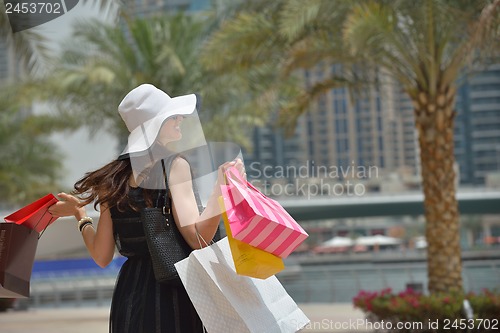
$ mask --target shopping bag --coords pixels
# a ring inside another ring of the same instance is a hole
[[[33,267],[34,259],[39,237],[38,233],[23,225],[19,225],[14,223],[0,223],[0,298],[24,298],[29,297],[31,272]]]
[[[297,332],[310,321],[288,294],[275,276],[262,280],[236,274],[235,268],[232,260],[228,238],[224,237],[223,239],[209,246],[192,252],[189,257],[175,264],[177,271],[186,290],[205,327],[209,333],[276,333]]]
[[[256,278],[265,279],[276,274],[284,269],[283,259],[279,257],[247,244],[233,238],[231,232],[226,212],[226,206],[230,208],[230,202],[224,202],[224,198],[220,196],[219,201],[221,207],[224,224],[233,260],[237,274]]]
[[[4,218],[6,222],[21,224],[31,229],[35,230],[39,233],[46,229],[49,225],[58,218],[53,216],[48,212],[48,208],[53,204],[57,202],[58,200],[53,194],[49,194],[45,196],[9,215]]]
[[[282,258],[286,258],[291,253],[309,236],[304,230],[288,213],[278,202],[264,195],[250,183],[243,179],[235,167],[231,167],[226,172],[226,177],[228,185],[222,185],[221,189],[225,202],[231,202],[231,206],[227,211],[230,229],[234,238],[270,253],[272,253]]]

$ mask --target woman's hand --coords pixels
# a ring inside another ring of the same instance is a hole
[[[244,165],[241,159],[239,158],[238,158],[232,161],[228,162],[227,162],[220,166],[218,170],[218,185],[222,185],[226,183],[224,175],[227,170],[232,167],[235,167],[242,177],[246,180],[246,174]]]
[[[242,160],[239,158],[238,157],[235,161],[234,167],[235,167],[242,177],[246,180],[247,180],[246,175],[245,167]]]
[[[57,195],[61,200],[49,207],[48,211],[54,216],[59,217],[70,216],[74,216],[78,220],[85,216],[85,209],[81,205],[79,199],[72,195],[62,192]]]

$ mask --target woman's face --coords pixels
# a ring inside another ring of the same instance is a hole
[[[167,118],[162,127],[159,134],[159,138],[160,143],[165,144],[169,142],[180,140],[182,137],[180,126],[182,122],[184,117],[179,115],[177,115]]]

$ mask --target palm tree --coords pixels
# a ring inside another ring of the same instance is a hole
[[[60,128],[61,124],[57,124],[48,116],[37,116],[27,114],[20,104],[16,103],[15,90],[12,86],[2,85],[0,95],[0,144],[1,148],[0,153],[0,199],[1,203],[8,206],[27,203],[49,192],[57,191],[57,176],[60,169],[60,156],[55,152],[54,145],[47,139],[47,133],[56,127]]]
[[[5,43],[7,49],[2,51],[14,53],[19,70],[16,76],[11,78],[0,78],[0,144],[2,148],[0,152],[0,203],[8,207],[30,202],[49,192],[58,191],[57,176],[61,169],[61,156],[57,153],[55,145],[47,139],[51,132],[77,127],[70,119],[59,117],[53,117],[49,114],[39,115],[34,115],[30,110],[33,99],[29,92],[21,89],[20,81],[35,75],[39,75],[45,67],[51,63],[51,51],[44,36],[31,29],[13,33],[6,13],[4,1],[0,5],[0,41]],[[100,9],[106,9],[112,1],[100,1]]]
[[[453,145],[454,109],[457,76],[469,66],[485,60],[485,55],[491,55],[498,50],[500,0],[456,1],[436,0],[414,1],[356,1],[310,0],[305,7],[301,0],[279,0],[267,5],[265,1],[252,1],[249,7],[224,24],[207,45],[204,61],[212,70],[222,72],[260,67],[267,63],[284,79],[296,74],[300,70],[313,68],[318,65],[342,65],[342,72],[335,76],[331,75],[308,87],[303,87],[301,94],[281,107],[282,123],[293,129],[296,119],[305,112],[316,98],[333,88],[344,85],[357,88],[363,80],[370,81],[374,69],[392,77],[413,101],[415,114],[415,124],[419,135],[419,139],[428,249],[428,287],[431,292],[443,292],[462,288],[461,259],[459,236],[459,212],[456,198]],[[223,46],[226,51],[222,56],[216,52]]]
[[[79,119],[95,131],[103,128],[119,137],[127,137],[126,129],[116,111],[117,106],[126,93],[140,84],[148,82],[164,89],[172,95],[184,94],[189,86],[197,82],[196,77],[188,74],[196,72],[193,48],[198,42],[198,35],[202,25],[190,17],[179,15],[173,18],[125,19],[123,26],[115,26],[95,20],[80,23],[75,26],[75,34],[70,42],[64,48],[62,56],[52,74],[37,81],[28,82],[24,89],[32,88],[33,94],[44,100],[55,102],[59,113]],[[177,29],[184,34],[179,35]],[[86,46],[83,50],[80,45]]]
[[[10,203],[20,203],[52,190],[56,190],[54,174],[58,168],[57,156],[43,135],[56,130],[73,129],[85,125],[95,130],[104,129],[124,140],[127,132],[116,111],[118,103],[128,91],[143,82],[152,83],[174,95],[196,92],[201,93],[203,101],[202,117],[213,140],[223,141],[229,138],[245,143],[246,136],[240,128],[246,124],[254,124],[258,120],[240,114],[239,93],[243,84],[229,76],[223,80],[219,78],[212,80],[202,71],[198,60],[198,51],[202,43],[206,22],[196,17],[182,14],[141,19],[131,19],[124,11],[120,27],[98,21],[78,23],[73,40],[65,44],[63,56],[51,60],[51,71],[42,76],[37,70],[49,61],[32,42],[41,37],[28,30],[12,34],[4,11],[2,11],[2,32],[16,52],[24,55],[26,74],[10,86],[2,85],[3,96],[1,108],[2,123],[1,142],[4,147],[0,164],[0,180],[9,180],[0,192],[0,200],[5,198]],[[49,101],[56,116],[45,115],[36,117],[27,112],[18,112],[35,101]],[[220,123],[234,124],[221,131]],[[35,154],[43,151],[45,157]]]
[[[204,71],[199,61],[199,52],[205,35],[206,23],[202,17],[178,13],[174,15],[161,15],[145,18],[130,18],[125,14],[120,24],[116,26],[97,21],[81,22],[75,28],[76,33],[66,45],[57,66],[51,74],[38,80],[34,80],[24,83],[24,93],[55,104],[59,114],[71,118],[95,131],[104,129],[123,140],[129,134],[115,109],[126,93],[142,83],[150,83],[174,96],[195,92],[202,96],[202,110],[200,114],[205,123],[207,131],[211,139],[220,140],[231,138],[243,139],[241,127],[245,124],[254,124],[257,120],[240,114],[239,96],[243,85],[236,77],[211,78],[209,73]],[[223,132],[215,124],[230,117],[235,126],[227,127]]]
[[[19,32],[13,33],[9,18],[6,12],[5,1],[0,4],[0,39],[7,43],[7,48],[13,51],[22,66],[23,70],[30,74],[37,73],[42,68],[51,63],[51,51],[47,44],[49,43],[46,38],[41,34],[31,29],[25,30]],[[83,3],[89,3],[98,4],[100,9],[107,11],[112,4],[118,5],[123,1],[117,0],[103,0],[99,1],[93,0],[84,0]]]

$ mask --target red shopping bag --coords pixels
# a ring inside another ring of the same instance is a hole
[[[282,258],[286,258],[291,253],[309,236],[304,230],[288,213],[277,201],[267,197],[263,194],[250,183],[243,179],[236,168],[232,167],[226,171],[226,177],[228,185],[221,185],[222,195],[225,200],[231,200],[232,205],[232,209],[227,211],[227,215],[231,232],[234,238]]]
[[[58,218],[53,216],[48,212],[48,208],[53,204],[57,202],[58,200],[53,194],[49,194],[45,196],[9,215],[4,218],[6,222],[21,224],[31,229],[35,230],[39,233],[46,229],[49,225]]]
[[[30,287],[30,281],[39,235],[37,232],[22,225],[18,225],[13,223],[0,223],[0,298],[24,298],[29,297]]]

